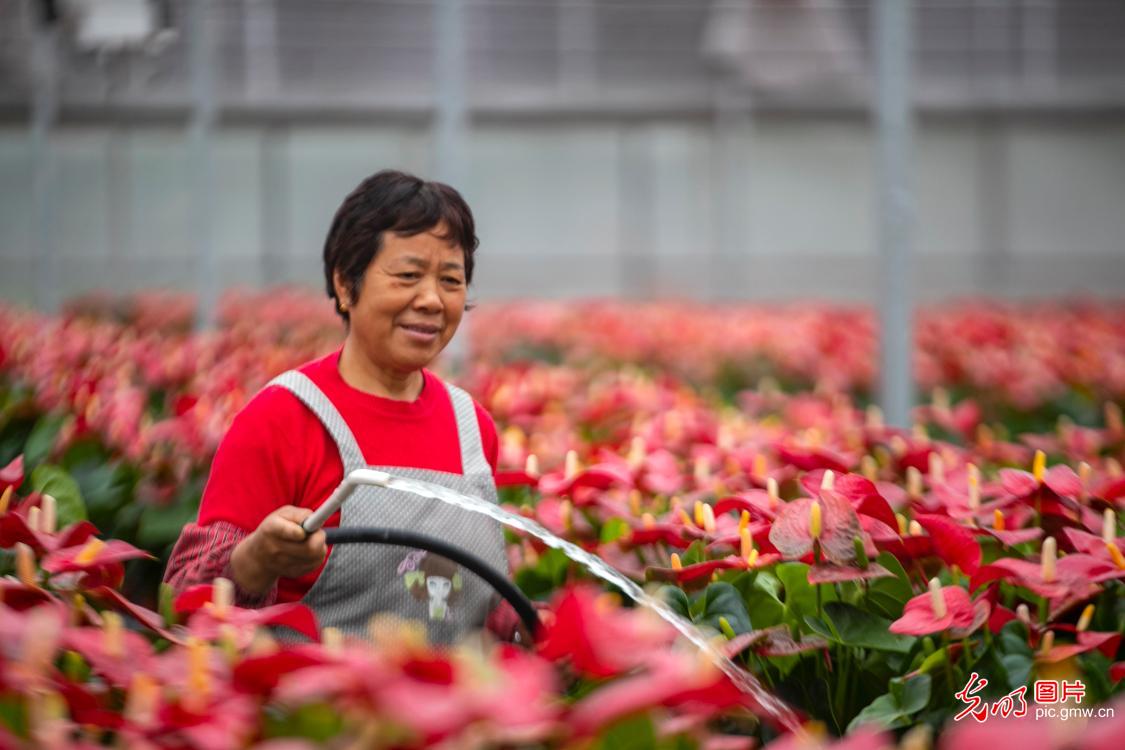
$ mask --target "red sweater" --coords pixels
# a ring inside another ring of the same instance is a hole
[[[185,528],[173,552],[165,578],[178,589],[229,574],[229,558],[234,546],[271,512],[284,504],[315,508],[327,498],[343,478],[343,467],[336,444],[316,416],[288,390],[274,385],[261,391],[239,412],[217,450],[201,502],[198,523]],[[462,472],[456,420],[449,395],[440,379],[424,369],[424,386],[418,399],[409,403],[370,395],[348,385],[338,373],[339,351],[298,368],[326,394],[351,429],[368,465],[410,467],[457,473]],[[477,403],[476,409],[485,456],[495,473],[498,449],[497,429],[488,413]],[[304,577],[279,580],[276,601],[299,601],[320,574],[320,569]],[[338,526],[338,513],[325,525]],[[264,604],[275,598],[271,594],[254,604]]]

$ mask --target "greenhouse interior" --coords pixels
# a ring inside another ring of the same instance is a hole
[[[1117,750],[1125,745],[1125,35],[1125,2],[1101,0],[0,0],[0,748],[230,749],[907,750]]]

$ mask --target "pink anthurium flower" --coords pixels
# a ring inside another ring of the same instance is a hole
[[[990,609],[987,601],[981,600],[974,605],[967,591],[959,586],[941,586],[933,578],[929,591],[914,597],[906,603],[902,617],[890,624],[889,630],[894,633],[919,636],[946,631],[956,634],[968,634],[987,621]]]
[[[24,463],[23,456],[21,453],[0,470],[0,494],[11,488],[14,490],[19,488],[24,480]]]

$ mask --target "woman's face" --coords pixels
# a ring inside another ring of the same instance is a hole
[[[350,300],[338,277],[336,289],[338,297],[349,302],[350,326],[348,336],[375,366],[400,372],[409,372],[421,369],[433,361],[454,335],[462,317],[466,298],[466,287],[463,250],[443,239],[444,224],[412,236],[402,236],[389,232],[384,233],[381,248],[368,267],[361,283],[358,299]]]

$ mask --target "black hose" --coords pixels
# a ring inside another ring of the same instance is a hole
[[[525,595],[504,575],[497,571],[479,557],[439,539],[407,530],[369,527],[356,528],[325,528],[326,543],[330,545],[356,543],[382,544],[409,547],[435,553],[470,570],[485,581],[513,607],[533,639],[537,636],[539,620],[535,609]]]

